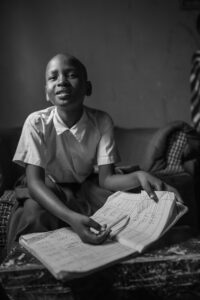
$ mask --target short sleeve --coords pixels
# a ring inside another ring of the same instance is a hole
[[[97,165],[102,165],[116,163],[121,160],[120,159],[119,154],[116,145],[114,137],[114,126],[113,122],[111,118],[108,114],[104,114],[101,119],[100,122],[100,131],[101,137],[98,145],[97,154]]]
[[[20,138],[18,144],[15,154],[12,160],[20,165],[25,166],[26,164],[30,164],[39,166],[44,168],[45,166],[45,152],[44,141],[43,136],[41,131],[39,130],[41,126],[39,126],[41,121],[33,116],[34,115],[30,115],[26,120],[24,124]]]

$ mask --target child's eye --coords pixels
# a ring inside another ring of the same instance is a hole
[[[70,78],[77,78],[78,76],[78,74],[76,73],[69,73],[68,76]]]
[[[55,80],[56,79],[56,75],[52,75],[48,77],[48,80]]]

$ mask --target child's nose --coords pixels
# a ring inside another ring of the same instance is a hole
[[[63,74],[61,74],[58,79],[58,85],[69,84],[69,82],[67,76],[66,76]]]

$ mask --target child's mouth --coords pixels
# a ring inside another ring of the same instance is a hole
[[[60,90],[62,91],[58,91],[56,94],[59,99],[64,99],[69,98],[70,94],[71,96],[71,91],[69,90]]]
[[[69,97],[70,95],[70,93],[60,93],[59,95],[58,93],[58,98],[63,99],[65,99]]]

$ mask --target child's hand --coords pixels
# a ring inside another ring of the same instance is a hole
[[[155,192],[156,191],[166,191],[173,192],[176,196],[177,201],[183,203],[183,202],[179,193],[175,188],[165,183],[160,179],[146,172],[142,171],[138,171],[138,179],[142,188],[146,191],[150,198],[154,199],[156,201],[158,200],[156,195]]]
[[[106,230],[104,226],[102,226],[95,221],[93,219],[83,215],[76,213],[73,215],[73,219],[71,222],[71,226],[73,229],[79,236],[83,242],[93,244],[100,244],[104,242],[109,235],[110,231],[111,230]],[[97,234],[92,231],[91,228],[96,229],[94,230],[98,232]]]

